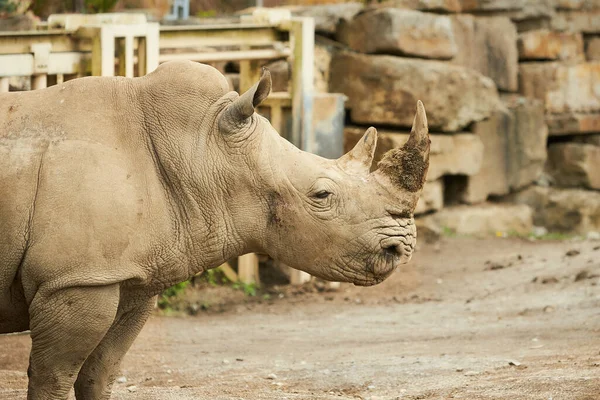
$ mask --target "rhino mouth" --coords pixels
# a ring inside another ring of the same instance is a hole
[[[410,234],[406,236],[392,236],[381,240],[379,249],[375,252],[375,256],[368,261],[365,266],[366,275],[364,280],[356,281],[354,285],[361,286],[372,286],[380,283],[389,277],[399,266],[407,263],[411,258],[413,250],[413,246],[414,240]]]
[[[415,240],[411,234],[404,236],[396,236],[388,237],[380,241],[380,245],[384,256],[386,260],[399,264],[407,263],[411,257]]]

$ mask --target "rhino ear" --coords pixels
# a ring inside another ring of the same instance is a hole
[[[229,123],[236,125],[242,124],[244,122],[254,114],[255,108],[267,98],[271,90],[272,83],[269,69],[263,68],[260,80],[256,83],[248,90],[236,99],[227,109],[223,114],[222,118]]]
[[[362,175],[369,175],[376,147],[378,134],[376,129],[371,126],[357,143],[354,148],[347,153],[338,160],[338,165],[348,173]]]

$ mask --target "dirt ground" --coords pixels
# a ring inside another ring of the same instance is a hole
[[[121,382],[115,385],[112,399],[153,400],[174,399],[373,399],[600,399],[600,241],[531,241],[516,239],[490,239],[454,238],[424,247],[416,253],[412,261],[380,286],[365,289],[345,284],[335,292],[318,292],[287,287],[269,300],[246,302],[243,297],[216,312],[199,312],[196,316],[180,317],[155,316],[151,318],[123,362]],[[26,399],[26,370],[30,341],[28,335],[0,336],[0,399]]]

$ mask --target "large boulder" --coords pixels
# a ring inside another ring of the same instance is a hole
[[[586,56],[587,60],[592,61],[600,61],[600,37],[596,36],[591,36],[593,37],[586,38],[585,49],[586,47]]]
[[[501,15],[509,17],[513,20],[518,21],[545,18],[551,18],[555,13],[553,0],[479,0],[460,0],[462,12],[487,14],[492,13],[496,15]]]
[[[416,215],[420,215],[428,212],[440,210],[443,206],[444,202],[444,188],[442,179],[431,181],[427,181],[423,187],[423,191],[415,209],[414,214]]]
[[[546,121],[548,125],[550,136],[555,136],[574,135],[596,133],[600,132],[600,113],[584,113],[568,112],[570,113],[556,114],[550,114],[546,116]]]
[[[473,131],[481,140],[483,144],[483,161],[480,171],[466,180],[466,184],[457,185],[454,191],[458,192],[453,196],[459,201],[471,204],[484,202],[491,195],[503,195],[510,192],[508,169],[508,160],[509,136],[508,132],[512,127],[514,123],[512,115],[506,108],[502,106],[489,118],[473,125]]]
[[[600,0],[555,0],[555,7],[559,10],[589,10],[600,9]]]
[[[530,184],[538,179],[542,174],[546,158],[546,145],[548,132],[544,117],[544,108],[541,101],[534,99],[529,99],[512,95],[504,95],[502,99],[505,107],[498,109],[491,118],[474,124],[473,130],[482,140],[484,147],[484,154],[482,167],[479,173],[473,176],[469,177],[461,195],[460,200],[467,203],[478,203],[484,201],[491,195],[499,196],[521,188]]]
[[[580,32],[588,34],[595,34],[600,33],[600,10],[596,9],[597,10],[581,11],[571,11],[557,12],[551,20],[550,28],[553,30],[561,31]]]
[[[578,112],[588,113],[600,111],[600,91],[596,82],[600,82],[600,62],[591,62],[574,65],[565,65],[558,63],[553,62],[549,63],[520,63],[520,90],[523,95],[540,99],[545,101],[546,112],[556,114]]]
[[[448,132],[457,131],[473,122],[487,118],[497,106],[499,99],[493,81],[472,70],[442,62],[375,55],[366,55],[348,52],[340,52],[332,58],[329,89],[333,92],[344,93],[349,99],[347,104],[351,110],[350,115],[353,122],[361,124],[382,124],[411,128],[414,115],[414,108],[417,100],[422,100],[425,105],[430,129]]]
[[[491,14],[498,15],[507,16],[516,21],[544,18],[550,18],[554,13],[554,0],[378,0],[378,3],[372,2],[370,7],[381,8],[387,8],[391,7],[395,8],[408,9],[441,13],[467,13],[483,15],[487,15]]]
[[[511,91],[518,91],[518,69],[517,30],[513,23],[506,17],[478,17],[464,14],[452,16],[452,25],[458,48],[458,52],[451,62],[476,70],[492,79],[500,90]]]
[[[314,60],[314,90],[318,93],[329,93],[329,80],[331,59],[334,53],[340,49],[342,45],[332,40],[322,36],[315,37]],[[292,64],[287,60],[277,60],[264,65],[270,70],[272,81],[272,92],[282,92],[289,91],[292,75]]]
[[[364,53],[402,55],[435,59],[449,59],[455,56],[457,51],[452,30],[450,17],[416,11],[391,8],[384,8],[361,13],[356,16],[350,21],[341,23],[336,36],[339,41],[347,45],[353,50]]]
[[[340,22],[351,19],[359,12],[363,9],[364,5],[359,2],[346,2],[348,3],[315,5],[311,6],[295,6],[287,7],[292,10],[292,14],[297,16],[312,17],[315,19],[315,31],[318,33],[330,36],[334,35]]]
[[[582,33],[566,32],[556,32],[544,29],[525,32],[519,35],[518,45],[519,55],[519,60],[523,60],[527,61],[534,60],[557,60],[579,62],[584,60],[584,45]]]
[[[316,92],[323,93],[329,93],[329,82],[331,61],[334,53],[340,50],[341,46],[339,43],[321,36],[317,36],[315,41],[314,64],[315,67],[314,72],[314,87]]]
[[[580,189],[561,189],[549,187],[532,186],[525,190],[514,194],[507,200],[530,206],[534,210],[533,219],[535,225],[545,227],[551,231],[583,233],[594,231],[600,231],[600,192]]]
[[[508,163],[507,167],[510,189],[514,191],[522,188],[537,180],[542,174],[547,157],[547,146],[548,129],[545,121],[544,106],[542,101],[511,95],[502,96],[503,103],[512,115],[512,124],[507,131],[508,138]]]
[[[272,82],[271,90],[274,92],[287,92],[289,89],[289,83],[291,79],[291,67],[290,63],[286,60],[277,60],[269,63],[264,66],[268,69],[270,73]]]
[[[499,233],[524,234],[531,232],[533,225],[532,211],[530,207],[524,204],[494,203],[487,203],[479,205],[473,205],[469,206],[463,205],[447,207],[438,212],[426,217],[442,228],[460,235],[474,235],[478,236],[495,235]]]
[[[460,0],[379,0],[380,2],[376,3],[372,3],[370,7],[379,8],[389,8],[410,9],[422,11],[445,13],[456,13],[461,12],[461,7]]]
[[[469,133],[461,133],[451,135],[431,134],[430,164],[427,176],[427,181],[434,181],[445,175],[465,175],[469,176],[477,174],[481,167],[483,159],[483,145],[479,136]],[[375,155],[374,169],[376,164],[388,150],[402,146],[408,140],[409,132],[403,133],[379,130],[379,137]],[[353,148],[366,129],[357,127],[346,127],[344,131],[344,148],[346,152]]]
[[[600,146],[600,134],[592,134],[588,135],[581,135],[573,137],[573,141],[579,143],[583,143],[592,144],[596,146]]]
[[[548,158],[547,169],[555,185],[563,187],[585,187],[591,189],[600,189],[600,146],[588,143],[554,143],[549,146],[548,151]]]

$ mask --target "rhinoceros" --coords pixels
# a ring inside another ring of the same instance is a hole
[[[76,399],[108,399],[121,360],[152,312],[157,293],[236,256],[251,252],[267,253],[274,259],[323,279],[365,285],[377,284],[410,259],[417,239],[413,213],[425,180],[429,162],[429,135],[423,104],[419,100],[411,134],[405,146],[388,151],[374,171],[372,165],[378,132],[370,127],[353,149],[336,161],[303,152],[281,137],[265,118],[254,112],[272,88],[269,72],[264,70],[259,81],[243,95],[229,90],[225,77],[211,66],[179,61],[163,64],[153,72],[141,78],[86,77],[41,90],[0,95],[0,333],[31,330],[28,400],[66,399],[74,386]]]

